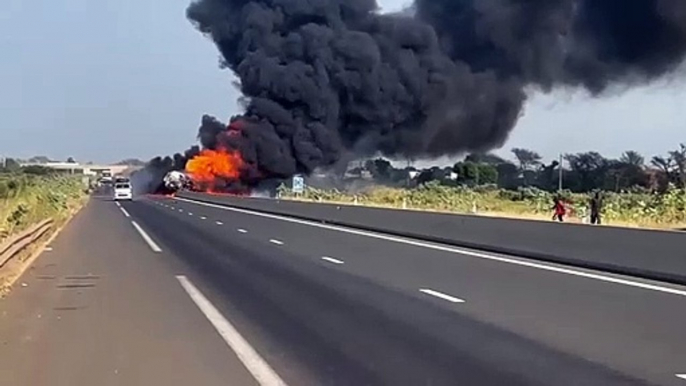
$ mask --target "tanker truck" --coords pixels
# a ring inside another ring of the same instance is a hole
[[[190,190],[192,187],[192,181],[188,175],[180,171],[171,171],[165,175],[163,180],[165,188],[173,192],[184,190]]]

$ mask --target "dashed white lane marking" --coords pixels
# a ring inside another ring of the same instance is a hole
[[[223,222],[219,221],[214,222],[217,224],[215,225],[221,225],[219,226],[223,225]]]
[[[148,234],[134,221],[131,222],[131,223],[141,236],[144,240],[154,252],[158,253],[162,252],[162,250]]]
[[[208,218],[204,216],[201,216],[200,218],[201,220],[205,220]]]
[[[125,208],[121,207],[120,208],[121,212],[125,215],[124,216],[128,218],[131,217],[127,210]]]
[[[183,275],[180,275],[175,277],[200,310],[210,322],[226,343],[235,353],[255,379],[260,386],[286,386],[286,384],[274,370],[224,316],[216,308],[200,291],[192,282]]]
[[[44,248],[44,251],[49,252],[53,251],[53,248],[48,246]]]
[[[183,212],[183,209],[180,209],[177,211],[182,212]]]
[[[249,232],[245,229],[240,228],[236,230],[240,233],[243,233],[244,234]]]
[[[331,263],[340,265],[344,264],[344,262],[340,260],[325,256],[321,258],[321,259]]]
[[[273,244],[279,245],[283,245],[284,243],[282,241],[275,239],[270,239],[269,242]]]
[[[176,200],[193,204],[261,217],[325,229],[372,238],[430,249],[504,263],[584,278],[659,292],[686,297],[686,290],[682,290],[638,281],[609,276],[539,263],[500,256],[438,244],[388,235],[332,225],[328,225],[314,222],[242,209],[207,203],[181,198],[174,198]]]
[[[676,374],[676,378],[677,377],[681,379],[686,380],[686,374]]]
[[[428,289],[420,289],[419,291],[425,294],[439,298],[448,301],[452,303],[463,303],[466,301],[465,300],[454,297],[434,290]]]
[[[188,213],[189,216],[193,216],[193,213],[191,212]]]

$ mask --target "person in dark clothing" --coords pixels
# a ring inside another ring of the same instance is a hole
[[[601,223],[602,199],[600,192],[595,192],[590,201],[590,213],[591,211],[590,220],[591,224],[598,225],[602,224]]]
[[[564,217],[566,213],[566,208],[561,198],[559,197],[555,197],[554,200],[554,205],[552,209],[553,209],[554,212],[553,217],[554,222],[556,220],[560,222],[564,222]]]

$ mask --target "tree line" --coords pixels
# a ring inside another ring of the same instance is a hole
[[[648,161],[638,152],[630,150],[625,152],[617,159],[608,158],[597,152],[568,153],[562,156],[562,165],[557,159],[547,164],[537,152],[528,149],[518,148],[512,149],[515,163],[490,153],[482,154],[470,154],[463,160],[449,167],[433,167],[420,170],[410,166],[403,168],[395,168],[388,160],[381,158],[365,161],[364,166],[350,170],[354,174],[366,170],[376,182],[396,186],[414,186],[436,181],[446,185],[464,185],[468,186],[495,185],[504,189],[514,189],[529,186],[555,192],[559,187],[576,192],[587,192],[597,190],[620,192],[635,189],[646,191],[662,192],[673,186],[686,189],[686,145],[682,144],[676,149],[668,152],[664,155],[654,156]],[[563,180],[560,185],[560,174]]]

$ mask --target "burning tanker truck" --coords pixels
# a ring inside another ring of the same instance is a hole
[[[186,173],[179,171],[171,171],[167,173],[163,179],[164,187],[169,191],[173,193],[183,190],[192,190],[193,185],[192,180]]]

